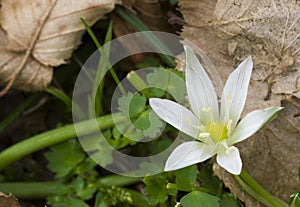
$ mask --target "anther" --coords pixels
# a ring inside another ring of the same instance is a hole
[[[209,107],[205,108],[200,109],[204,112],[206,112],[210,113],[211,112],[211,108]]]
[[[210,133],[201,133],[200,132],[199,137],[203,138],[206,138],[210,136]]]
[[[229,132],[231,131],[232,121],[232,119],[230,119],[227,124],[227,128]]]
[[[234,149],[234,147],[233,146],[229,147],[226,151],[227,156],[228,155],[231,154],[231,153]]]

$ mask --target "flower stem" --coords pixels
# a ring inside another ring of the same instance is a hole
[[[244,190],[256,199],[265,205],[269,207],[287,207],[288,205],[283,201],[277,197],[276,197],[272,195],[262,186],[249,174],[243,169],[240,175],[239,176],[235,176],[236,181],[241,185]]]
[[[182,191],[188,192],[192,191],[196,191],[209,192],[209,190],[207,188],[196,186],[189,188],[183,188],[178,186],[177,184],[173,183],[167,183],[167,184],[166,188],[168,189],[172,189]]]
[[[53,181],[53,182],[49,181],[51,182],[17,182],[1,183],[0,186],[0,192],[5,192],[3,193],[9,194],[11,191],[16,197],[26,199],[33,199],[44,198],[52,194],[59,189],[60,189],[67,186],[64,185],[60,182]],[[118,175],[108,175],[110,176],[105,176],[100,178],[97,183],[98,185],[100,184],[108,186],[125,186],[133,184],[141,181],[141,179],[136,177],[130,178],[132,177],[126,177]]]
[[[77,135],[84,135],[89,134],[98,130],[102,130],[107,129],[113,126],[117,122],[121,122],[124,118],[119,114],[114,114],[114,119],[111,114],[109,115],[102,116],[96,119],[99,126],[92,124],[95,120],[93,119],[80,122],[76,124],[76,131],[75,128],[75,124],[70,124],[62,127],[47,131],[43,133],[36,135],[18,143],[4,150],[0,154],[0,171],[13,162],[17,161],[23,157],[41,149],[51,146],[70,139],[77,137]]]

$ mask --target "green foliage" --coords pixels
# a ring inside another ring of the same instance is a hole
[[[194,191],[186,195],[182,198],[180,202],[183,207],[200,207],[198,206],[205,207],[220,207],[219,201],[221,200],[217,197],[204,192],[198,191]]]
[[[149,57],[145,57],[142,62],[136,65],[136,67],[140,69],[152,67],[159,67],[161,65],[157,58],[151,57],[153,56],[147,56]]]
[[[88,200],[92,198],[94,193],[96,192],[96,186],[93,184],[87,184],[83,178],[79,176],[74,179],[71,185],[75,192],[76,197],[78,197],[84,200]]]
[[[186,189],[189,190],[193,189],[195,181],[196,181],[197,175],[197,166],[195,165],[193,165],[191,166],[177,170],[173,172],[176,177],[176,182],[178,186],[178,188],[182,190]]]
[[[209,163],[207,163],[203,165],[199,173],[198,178],[202,187],[205,187],[209,189],[209,193],[210,193],[213,195],[219,196],[219,198],[222,194],[223,185],[222,181],[217,178],[219,177],[214,176],[212,170],[212,165]]]
[[[129,192],[125,189],[119,187],[113,186],[109,186],[111,187],[100,187],[99,192],[97,196],[100,197],[99,200],[101,199],[104,201],[102,205],[107,204],[105,205],[112,206],[124,206],[124,207],[133,205],[133,199],[131,193]]]
[[[127,95],[120,97],[118,101],[119,107],[118,107],[121,112],[125,117],[129,117],[130,121],[126,123],[120,124],[118,126],[118,130],[122,135],[131,139],[131,140],[138,141],[145,137],[150,137],[152,138],[157,136],[160,131],[160,129],[164,126],[164,122],[146,105],[146,98],[143,94],[135,93],[137,94],[129,93]]]
[[[234,197],[232,194],[224,193],[221,198],[220,203],[220,207],[239,207],[241,206],[240,202],[236,199]]]
[[[98,173],[95,169],[96,164],[89,158],[87,158],[85,154],[76,140],[71,140],[61,144],[51,147],[51,150],[45,153],[45,156],[49,162],[47,166],[55,174],[55,178],[59,179],[62,184],[60,188],[55,189],[52,195],[47,198],[47,201],[49,205],[61,207],[68,206],[75,206],[82,207],[89,206],[83,201],[92,199],[97,189],[95,184],[97,180]]]
[[[57,145],[53,147],[52,147],[50,151],[45,153],[45,156],[49,162],[47,166],[55,175],[56,178],[60,178],[65,176],[69,174],[72,170],[74,168],[86,157],[79,147],[76,141],[72,140]]]
[[[98,192],[96,196],[96,198],[95,202],[94,207],[109,207],[109,206],[106,202],[103,197],[104,197],[102,193],[100,192]]]
[[[178,2],[178,0],[169,0],[169,3],[172,5],[176,5]]]
[[[185,83],[182,77],[181,77],[173,71],[162,68],[158,69],[154,69],[153,73],[148,74],[146,78],[147,80],[148,85],[157,88],[161,90],[153,90],[153,94],[157,97],[161,97],[166,91],[170,94],[175,98],[177,102],[181,102],[185,101],[185,97],[186,91]]]
[[[140,113],[143,112],[146,105],[146,99],[144,95],[138,93],[134,94],[130,92],[123,96],[118,99],[118,108],[122,114],[123,113],[126,116],[130,116],[128,117],[132,118]]]
[[[177,194],[177,190],[169,189],[168,190],[166,186],[168,182],[168,173],[161,173],[153,176],[147,176],[144,178],[144,182],[146,186],[144,189],[146,195],[149,203],[151,205],[156,205],[159,203],[163,203],[167,200],[169,195],[175,195]]]
[[[145,31],[149,31],[150,29],[135,15],[132,12],[126,11],[126,9],[122,7],[118,6],[116,6],[114,11],[130,25],[138,32]],[[148,34],[143,34],[143,39],[156,50],[159,51],[163,51],[167,54],[172,54],[169,50],[167,46],[163,43],[154,35],[150,33],[146,33]],[[171,67],[175,67],[176,65],[173,57],[166,55],[162,53],[158,53],[158,54],[165,62],[167,64]]]
[[[64,207],[68,206],[77,207],[90,207],[85,202],[77,198],[75,198],[70,196],[60,197],[54,196],[49,199],[48,198],[48,202],[52,204],[51,206],[54,207]]]
[[[144,108],[145,108],[146,104],[147,101],[145,96],[141,94],[137,93],[132,97],[132,98],[129,104],[129,113],[130,117],[134,117],[143,112]]]
[[[289,207],[300,207],[300,194],[298,191],[297,193],[293,193],[290,197]]]
[[[102,166],[105,166],[112,163],[113,162],[112,151],[113,149],[106,147],[105,142],[109,141],[111,138],[111,134],[109,130],[107,130],[101,134],[93,135],[88,136],[83,139],[81,139],[81,143],[84,148],[89,154],[89,156],[93,158],[96,162]]]

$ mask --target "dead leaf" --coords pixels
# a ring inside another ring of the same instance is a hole
[[[298,174],[298,170],[300,157],[300,144],[299,140],[300,130],[300,117],[294,116],[300,111],[300,98],[292,97],[282,101],[282,105],[284,109],[275,120],[272,121],[252,137],[238,144],[243,162],[243,168],[271,193],[288,202],[290,194],[299,191],[300,187],[300,183]],[[226,186],[230,188],[231,192],[245,202],[247,207],[258,207],[263,206],[241,189],[231,174],[228,173],[215,163],[214,166],[214,171],[224,182]]]
[[[17,78],[14,82],[14,86],[22,90],[32,91],[41,90],[47,86],[50,82],[52,78],[52,74],[53,72],[52,68],[41,64],[37,61],[32,58],[33,57],[28,57],[27,63],[25,64]],[[6,49],[6,40],[5,35],[2,29],[0,27],[0,82],[4,83],[9,81],[9,77],[14,73],[14,69],[18,68],[24,58],[24,54],[22,55],[16,52],[10,51]]]
[[[52,79],[52,67],[65,63],[71,57],[72,53],[78,46],[85,29],[80,20],[81,17],[90,25],[94,24],[95,22],[113,9],[115,0],[90,0],[80,1],[72,0],[68,1],[60,0],[44,0],[36,1],[26,0],[22,1],[16,0],[2,0],[0,12],[1,25],[5,32],[5,40],[1,42],[1,54],[7,54],[5,58],[0,59],[0,64],[1,82],[9,81],[8,87],[14,82],[14,87],[25,91],[40,90],[46,87]]]
[[[181,35],[186,39],[191,41],[205,51],[215,65],[222,79],[225,80],[232,70],[233,71],[240,62],[250,55],[252,56],[254,63],[254,67],[245,113],[259,108],[280,105],[280,100],[284,98],[286,94],[300,97],[299,78],[300,80],[300,24],[298,24],[300,11],[299,1],[275,1],[269,0],[257,1],[235,0],[204,1],[180,0],[179,2],[181,11],[185,20],[186,24]]]
[[[0,207],[20,207],[20,205],[17,198],[16,198],[11,192],[8,196],[4,194],[1,191],[0,194]]]

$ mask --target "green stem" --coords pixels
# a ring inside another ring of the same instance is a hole
[[[150,31],[150,29],[136,16],[130,12],[119,6],[116,6],[114,11],[137,31],[139,32],[146,31]],[[148,43],[150,45],[155,49],[158,51],[166,52],[167,54],[171,54],[168,48],[154,35],[150,35],[146,34],[148,35],[143,35],[144,38]],[[157,54],[171,67],[174,68],[176,65],[174,61],[170,56],[161,53]]]
[[[16,197],[20,198],[31,199],[44,198],[52,194],[59,189],[60,189],[64,187],[67,187],[60,182],[56,182],[54,181],[52,182],[30,182],[26,183],[22,182],[2,183],[0,183],[0,192],[3,192],[8,195],[11,191]],[[109,186],[115,185],[116,186],[125,186],[133,184],[141,181],[140,178],[130,178],[118,175],[108,175],[110,176],[105,176],[98,179],[98,183]]]
[[[134,206],[139,207],[155,207],[150,205],[149,204],[145,197],[140,193],[134,190],[126,188],[127,189],[123,189],[127,191],[131,194],[131,195],[133,199]]]
[[[2,170],[11,163],[16,161],[27,155],[39,150],[59,143],[76,137],[84,135],[89,134],[98,130],[102,130],[110,128],[116,123],[123,121],[124,118],[119,114],[113,114],[114,118],[113,119],[111,114],[97,118],[97,123],[98,121],[99,126],[93,124],[94,120],[88,120],[76,123],[76,131],[75,129],[75,125],[71,124],[36,135],[14,145],[6,149],[0,153],[0,170]]]
[[[29,199],[33,199],[44,198],[50,195],[58,189],[61,189],[63,186],[63,184],[59,182],[27,182],[29,183],[21,182],[14,182],[12,183],[0,183],[0,191],[6,194],[13,193],[16,197],[20,198]]]
[[[259,201],[263,203],[267,206],[274,207],[287,207],[288,205],[283,201],[277,197],[276,197],[272,195],[262,186],[249,174],[243,169],[240,175],[235,177],[237,181],[243,188],[243,189],[255,198],[259,200]]]
[[[151,96],[151,92],[148,90],[148,86],[146,82],[141,78],[139,74],[134,71],[132,71],[128,73],[127,78],[128,80],[134,87],[148,98],[152,97]]]
[[[110,54],[105,54],[105,53],[102,48],[101,45],[97,39],[95,35],[89,26],[83,18],[81,18],[81,20],[85,27],[87,31],[96,45],[105,62],[106,66],[109,66],[109,70],[114,80],[120,89],[120,92],[121,90],[122,94],[125,94],[126,92],[124,88],[120,82],[120,81],[117,75],[113,69],[109,61],[108,56]],[[112,28],[112,24],[111,22],[109,27]],[[106,52],[108,52],[107,50]],[[108,30],[109,32],[109,29]]]
[[[111,175],[109,176],[103,177],[97,181],[97,185],[114,186],[124,186],[132,184],[138,182],[142,182],[142,178],[134,177],[128,177],[120,175]]]
[[[49,87],[44,90],[54,96],[60,100],[70,109],[72,109],[72,99],[63,91],[57,88],[53,87],[49,86],[51,87]]]
[[[183,188],[178,186],[177,184],[173,183],[168,183],[166,187],[168,189],[172,189],[182,191],[188,192],[193,191],[197,191],[208,192],[210,191],[206,188],[202,187],[194,186],[190,188]]]
[[[239,183],[239,184],[247,193],[258,201],[262,203],[263,204],[268,207],[272,207],[268,201],[255,191],[242,180],[239,176],[235,176],[236,181]]]

